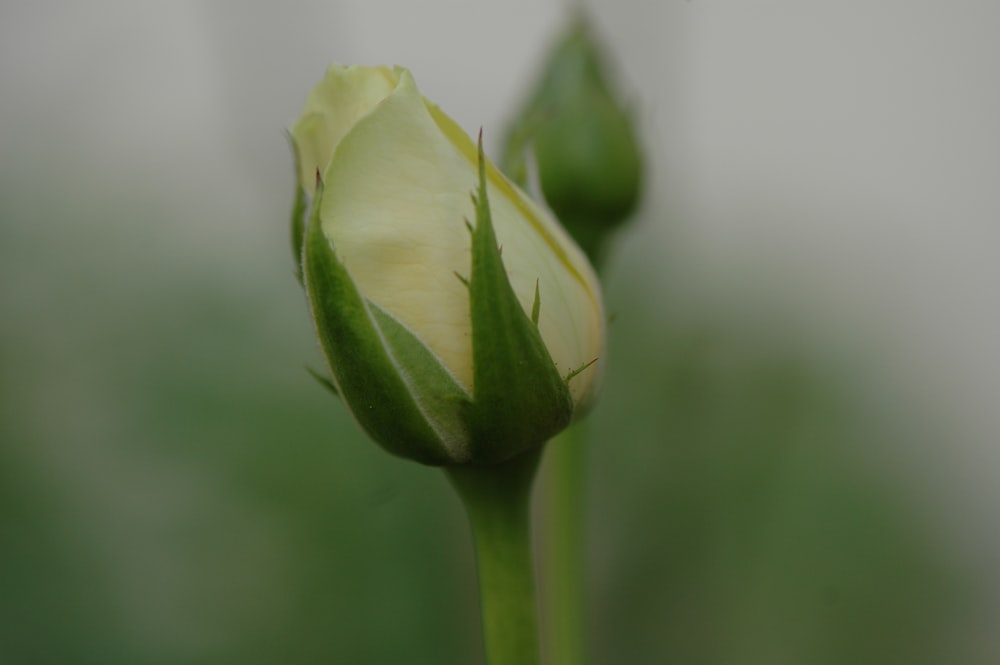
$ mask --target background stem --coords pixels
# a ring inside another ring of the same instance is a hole
[[[543,664],[551,665],[583,665],[586,661],[585,637],[584,540],[584,513],[583,506],[585,483],[586,451],[585,425],[578,422],[547,444],[548,453],[543,469],[541,515],[542,548],[540,556],[542,587]]]
[[[543,664],[548,665],[587,665],[586,639],[585,542],[585,509],[587,449],[587,426],[585,421],[570,426],[547,444],[547,458],[542,471],[541,531],[544,535],[540,557],[543,586],[542,592]],[[599,220],[578,219],[574,220],[559,219],[587,255],[599,276],[603,277],[605,260],[613,227]]]
[[[539,649],[537,607],[531,541],[530,506],[532,485],[541,450],[531,452],[500,465],[479,467],[454,467],[445,470],[464,503],[472,528],[478,567],[485,647],[488,665],[539,665]]]

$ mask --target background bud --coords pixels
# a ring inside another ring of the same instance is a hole
[[[601,52],[584,20],[578,19],[567,31],[552,50],[539,83],[509,131],[505,149],[504,165],[511,177],[523,183],[526,178],[524,159],[527,150],[533,150],[542,192],[549,206],[593,261],[597,262],[609,233],[631,214],[639,201],[642,163],[631,117],[615,95],[608,81]]]

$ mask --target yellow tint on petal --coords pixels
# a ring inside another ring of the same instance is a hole
[[[541,221],[546,218],[544,213],[540,216],[528,205],[529,199],[517,191],[516,187],[489,161],[487,167],[487,179],[489,184],[515,205],[521,215],[547,244],[556,257],[563,262],[566,269],[577,277],[580,282],[589,288],[586,281],[565,251],[565,238],[561,238],[562,244],[554,237],[553,224]],[[437,105],[427,102],[428,109],[437,124],[449,139],[474,166],[478,159],[478,151],[469,136],[448,116]]]

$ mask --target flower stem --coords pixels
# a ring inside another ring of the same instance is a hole
[[[548,451],[543,470],[541,523],[543,539],[540,562],[543,582],[542,623],[545,633],[543,662],[549,665],[584,665],[586,661],[585,638],[584,539],[584,493],[587,444],[584,424],[578,423],[563,432],[547,445]]]
[[[445,470],[464,503],[472,529],[478,566],[485,647],[488,665],[539,665],[539,646],[536,596],[531,541],[530,507],[531,491],[540,454],[537,450],[496,466],[451,467]]]

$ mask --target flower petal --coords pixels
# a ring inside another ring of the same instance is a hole
[[[326,191],[321,212],[323,230],[332,241],[360,290],[373,302],[393,316],[428,345],[470,393],[473,384],[468,291],[455,274],[468,275],[470,264],[470,240],[464,221],[474,214],[470,196],[476,182],[475,170],[435,125],[409,72],[398,68],[399,85],[370,113],[359,120],[339,142],[325,174]]]
[[[290,130],[298,151],[300,184],[311,194],[315,191],[316,173],[325,171],[337,145],[343,137],[358,120],[369,113],[391,92],[398,82],[395,73],[386,67],[373,67],[330,65],[324,78],[309,94],[301,117]]]

